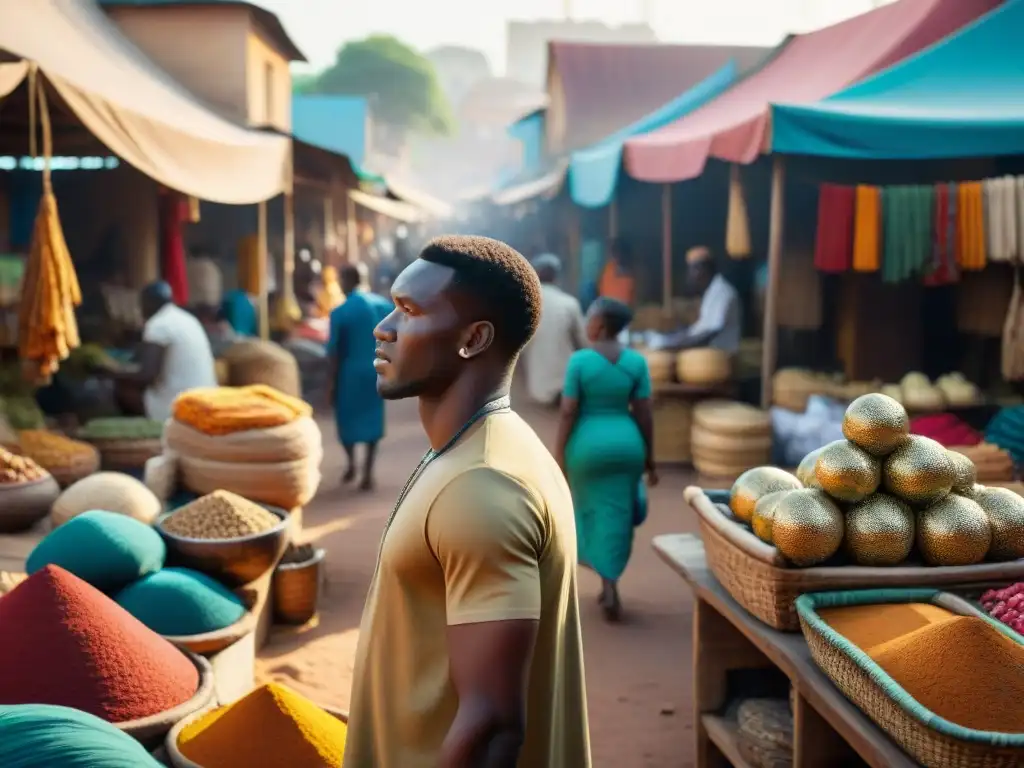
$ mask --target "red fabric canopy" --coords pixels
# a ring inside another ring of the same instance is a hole
[[[549,126],[560,125],[553,149],[557,152],[568,152],[590,145],[627,126],[676,98],[716,72],[732,60],[742,74],[761,64],[771,52],[769,48],[741,46],[591,43],[552,41],[549,45],[549,71],[548,92],[551,97],[547,118]]]
[[[654,183],[670,183],[699,177],[709,157],[737,163],[752,164],[766,145],[770,127],[770,103],[800,104],[820,100],[940,40],[999,5],[1001,0],[901,0],[829,27],[791,38],[762,68],[749,75],[712,102],[660,130],[626,141],[624,155],[627,172],[637,179]]]

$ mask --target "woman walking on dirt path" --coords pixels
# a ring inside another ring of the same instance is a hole
[[[642,522],[647,510],[641,484],[645,471],[649,486],[658,482],[652,456],[653,427],[650,404],[651,382],[645,358],[641,354],[618,343],[616,338],[632,319],[632,312],[624,303],[608,298],[598,298],[588,312],[586,329],[593,347],[575,352],[569,360],[564,386],[555,454],[567,478],[573,495],[580,562],[595,570],[603,581],[599,601],[607,619],[614,622],[620,618],[621,606],[617,585],[631,555],[635,526]]]

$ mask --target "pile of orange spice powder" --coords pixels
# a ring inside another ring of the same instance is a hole
[[[293,768],[341,768],[347,732],[346,724],[288,687],[273,682],[256,689],[238,701],[206,713],[184,727],[177,738],[177,747],[183,756],[204,768],[236,768],[240,766],[277,765]]]
[[[967,728],[998,733],[1024,733],[1024,647],[979,617],[957,615],[934,605],[906,603],[869,605],[821,610],[819,615],[830,626],[864,651],[910,695],[925,708],[948,721]]]

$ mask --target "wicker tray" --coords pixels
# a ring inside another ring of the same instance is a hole
[[[101,455],[103,469],[107,471],[121,471],[142,469],[150,458],[161,455],[163,450],[161,438],[149,439],[92,439],[87,441],[97,448]]]
[[[929,602],[958,614],[981,617],[1000,633],[1024,645],[1024,639],[1004,625],[990,618],[959,597],[932,589],[880,589],[845,592],[829,592],[803,596],[796,602],[802,628],[814,661],[843,693],[852,702],[925,768],[1009,768],[1024,765],[1024,734],[1007,734],[981,731],[959,726],[940,717],[924,707],[914,699],[863,651],[834,630],[821,619],[817,611],[821,608],[882,603]]]
[[[726,505],[715,505],[700,487],[691,486],[684,491],[684,498],[697,514],[708,564],[713,574],[731,596],[749,612],[773,628],[793,633],[801,630],[795,604],[797,598],[804,593],[848,589],[941,586],[951,589],[985,584],[1024,581],[1024,560],[954,567],[900,566],[888,568],[847,565],[804,568],[790,567],[774,547],[759,540],[751,531],[733,520]]]

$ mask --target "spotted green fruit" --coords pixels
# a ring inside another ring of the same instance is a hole
[[[948,452],[941,444],[929,438],[913,435],[908,440],[888,456],[882,467],[882,483],[885,491],[914,505],[923,507],[934,503],[948,494],[956,480],[956,473]]]
[[[772,536],[775,547],[792,564],[802,567],[817,565],[827,560],[837,552],[842,542],[844,531],[843,515],[838,506],[824,492],[814,489],[804,489],[790,492],[777,504],[772,525]]]
[[[947,450],[947,457],[951,462],[954,473],[954,480],[951,491],[971,497],[977,479],[977,471],[974,462],[964,454],[951,450]]]
[[[742,522],[749,524],[752,520],[756,504],[763,496],[776,491],[800,489],[802,486],[795,476],[777,467],[764,466],[751,469],[739,476],[733,485],[730,496],[730,508],[734,516]]]
[[[756,536],[763,541],[770,544],[773,542],[772,531],[775,512],[779,503],[791,490],[770,492],[756,503],[751,523],[751,527]]]
[[[851,503],[860,501],[877,491],[881,480],[881,469],[879,461],[869,453],[848,440],[838,440],[824,447],[818,456],[815,466],[815,474],[819,487],[833,498],[843,502]]]
[[[962,566],[980,563],[987,555],[992,539],[992,530],[986,513],[977,502],[956,494],[950,494],[919,513],[917,527],[917,545],[926,563],[938,566]]]
[[[809,452],[801,461],[797,469],[796,474],[797,479],[806,487],[819,487],[817,481],[815,474],[815,468],[818,457],[824,448],[822,447]]]
[[[992,540],[988,555],[991,560],[1008,561],[1024,558],[1024,498],[1006,488],[990,487],[977,492],[974,498],[988,518],[992,532]]]
[[[888,455],[906,441],[909,433],[909,417],[903,405],[891,397],[877,392],[857,397],[848,407],[845,413],[842,428],[846,438],[874,456],[883,457]]]
[[[844,550],[854,563],[864,566],[894,566],[904,561],[910,553],[915,541],[915,516],[909,505],[885,493],[877,493],[849,508],[845,520]]]

